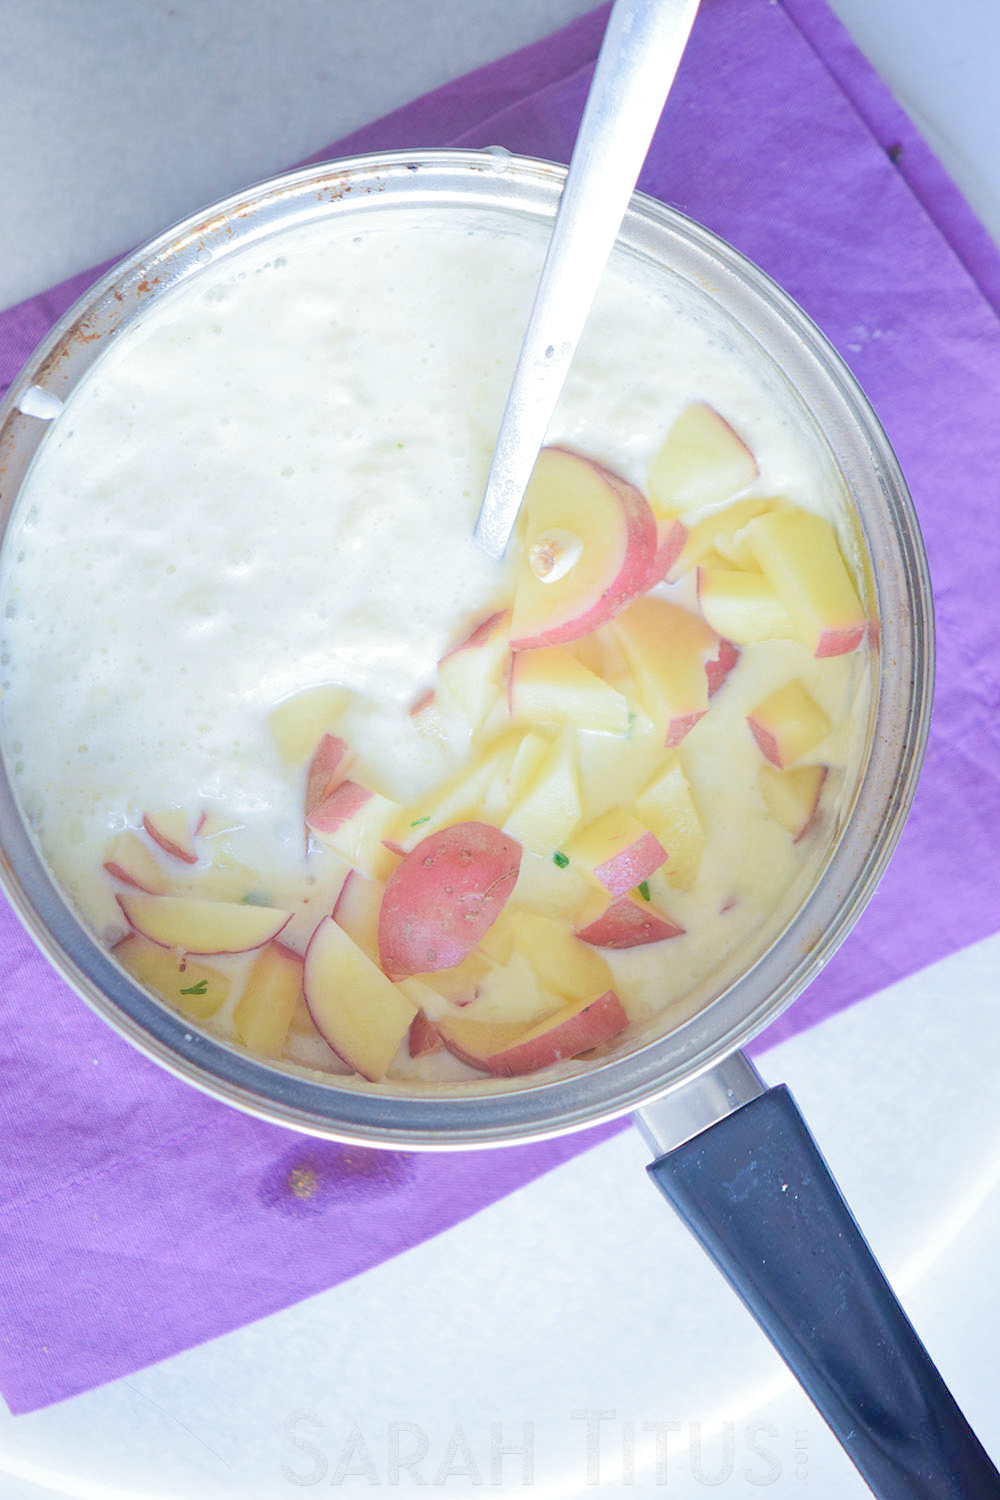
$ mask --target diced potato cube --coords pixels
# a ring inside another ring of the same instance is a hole
[[[746,539],[761,569],[792,618],[798,637],[815,656],[822,658],[851,651],[861,644],[867,632],[867,619],[846,566],[832,524],[823,517],[799,510],[761,516],[747,526]]]
[[[229,995],[230,981],[228,975],[171,949],[162,947],[133,932],[117,944],[113,951],[114,955],[138,981],[194,1021],[201,1021],[215,1015]]]
[[[574,725],[577,729],[597,731],[622,736],[628,732],[629,708],[626,698],[584,665],[565,647],[548,647],[515,654],[511,667],[510,706],[512,716],[534,723]]]
[[[693,402],[684,409],[671,428],[649,471],[649,494],[654,513],[660,518],[689,513],[722,502],[746,488],[757,478],[758,470],[753,454],[727,421],[706,402]]]
[[[573,730],[567,730],[552,747],[528,783],[524,792],[504,824],[504,829],[530,851],[544,853],[559,850],[581,821],[581,805],[579,783],[575,757],[575,736]]]
[[[706,836],[678,753],[670,754],[663,768],[643,790],[636,801],[636,813],[655,834],[667,852],[668,858],[662,872],[665,879],[676,889],[689,890],[695,882],[705,847]]]
[[[603,815],[575,836],[565,850],[574,864],[585,870],[613,895],[621,895],[637,886],[662,865],[667,857],[666,852],[654,834],[626,809],[616,808]]]
[[[813,820],[827,773],[827,768],[822,765],[809,765],[780,771],[769,764],[759,768],[758,783],[763,801],[771,817],[797,840],[803,836]]]
[[[302,994],[302,959],[281,943],[274,941],[259,951],[242,992],[234,1009],[233,1018],[238,1036],[247,1049],[262,1057],[274,1059],[281,1055],[292,1019]]]
[[[700,607],[707,621],[719,635],[740,646],[769,639],[798,639],[798,633],[792,618],[769,582],[762,574],[698,566],[698,597]]]
[[[748,722],[762,752],[773,765],[782,769],[792,764],[821,742],[830,732],[830,721],[799,680],[793,680],[772,694],[750,712]]]
[[[269,715],[268,725],[279,754],[286,762],[293,763],[304,761],[312,754],[323,735],[335,726],[350,703],[352,695],[348,689],[332,685],[319,685],[299,692],[279,703]]]

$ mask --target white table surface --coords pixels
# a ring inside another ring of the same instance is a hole
[[[389,1423],[411,1423],[428,1439],[421,1474],[450,1494],[477,1491],[473,1474],[443,1476],[457,1421],[485,1486],[490,1484],[491,1423],[502,1423],[504,1443],[519,1443],[522,1422],[533,1423],[534,1483],[523,1486],[520,1457],[504,1458],[501,1490],[554,1499],[595,1493],[701,1495],[717,1473],[725,1496],[761,1493],[841,1500],[868,1493],[762,1336],[645,1180],[640,1139],[628,1132],[525,1188],[449,1232],[334,1290],[143,1372],[34,1415],[11,1419],[0,1403],[0,1500],[280,1497],[308,1488],[369,1491],[368,1477],[337,1472],[354,1422],[382,1485],[389,1484]],[[468,68],[545,34],[590,7],[590,0],[91,0],[20,4],[0,2],[0,308],[126,248],[198,206],[309,152]],[[789,1082],[872,1243],[946,1378],[995,1460],[1000,1460],[1000,1288],[1000,1122],[993,1063],[1000,1050],[1000,937],[970,948],[768,1053],[761,1066],[768,1080]],[[993,233],[1000,238],[1000,102],[995,83],[1000,17],[995,1],[833,0],[834,7],[920,125]],[[601,1424],[600,1486],[589,1484],[583,1408],[615,1413]],[[670,1422],[667,1486],[656,1483],[650,1421]],[[635,1423],[634,1484],[623,1482],[624,1423]],[[777,1457],[781,1473],[746,1445],[749,1422],[769,1422],[755,1440]],[[727,1422],[734,1432],[734,1467],[727,1479],[720,1470]],[[700,1422],[704,1452],[700,1480],[690,1440]],[[291,1424],[313,1455],[285,1436]],[[420,1434],[402,1431],[404,1455]],[[470,1466],[458,1448],[451,1469]]]

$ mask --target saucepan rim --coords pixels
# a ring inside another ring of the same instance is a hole
[[[311,1078],[267,1064],[207,1034],[137,987],[87,929],[54,883],[21,816],[5,767],[0,767],[0,883],[28,931],[63,978],[112,1026],[149,1056],[202,1091],[252,1114],[312,1134],[373,1146],[436,1150],[498,1145],[556,1136],[623,1115],[706,1070],[757,1035],[809,984],[854,924],[883,874],[913,798],[929,729],[933,682],[933,609],[926,559],[913,504],[888,439],[856,380],[825,337],[787,293],[725,241],[675,210],[636,193],[624,221],[617,252],[659,265],[709,296],[761,346],[799,395],[832,453],[853,498],[868,554],[879,641],[873,656],[871,716],[866,764],[829,856],[804,901],[764,953],[706,1007],[674,1029],[628,1052],[551,1077],[416,1091]],[[35,352],[0,407],[0,547],[23,478],[46,424],[20,410],[29,386],[65,398],[110,340],[156,299],[218,257],[286,228],[328,215],[363,215],[397,206],[448,205],[546,222],[554,216],[566,168],[498,150],[377,153],[314,165],[263,182],[193,215],[127,256],[70,308]]]

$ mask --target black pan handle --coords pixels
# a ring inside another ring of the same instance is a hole
[[[650,1164],[652,1178],[725,1275],[804,1388],[876,1496],[883,1500],[998,1500],[1000,1475],[970,1428],[880,1270],[786,1086],[766,1090]]]

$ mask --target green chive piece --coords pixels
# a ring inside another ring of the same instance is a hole
[[[651,898],[648,882],[643,880],[637,887],[639,894],[643,900],[649,902]]]
[[[241,898],[243,904],[260,907],[269,907],[271,904],[270,898],[267,893],[255,890],[250,890]]]
[[[553,856],[554,863],[560,868],[566,868],[570,863],[568,856],[560,851],[556,851]]]
[[[430,821],[430,814],[412,821],[409,827],[416,827],[426,823],[426,822]]]
[[[208,980],[203,978],[190,987],[181,989],[179,994],[184,995],[204,996],[207,992]]]

